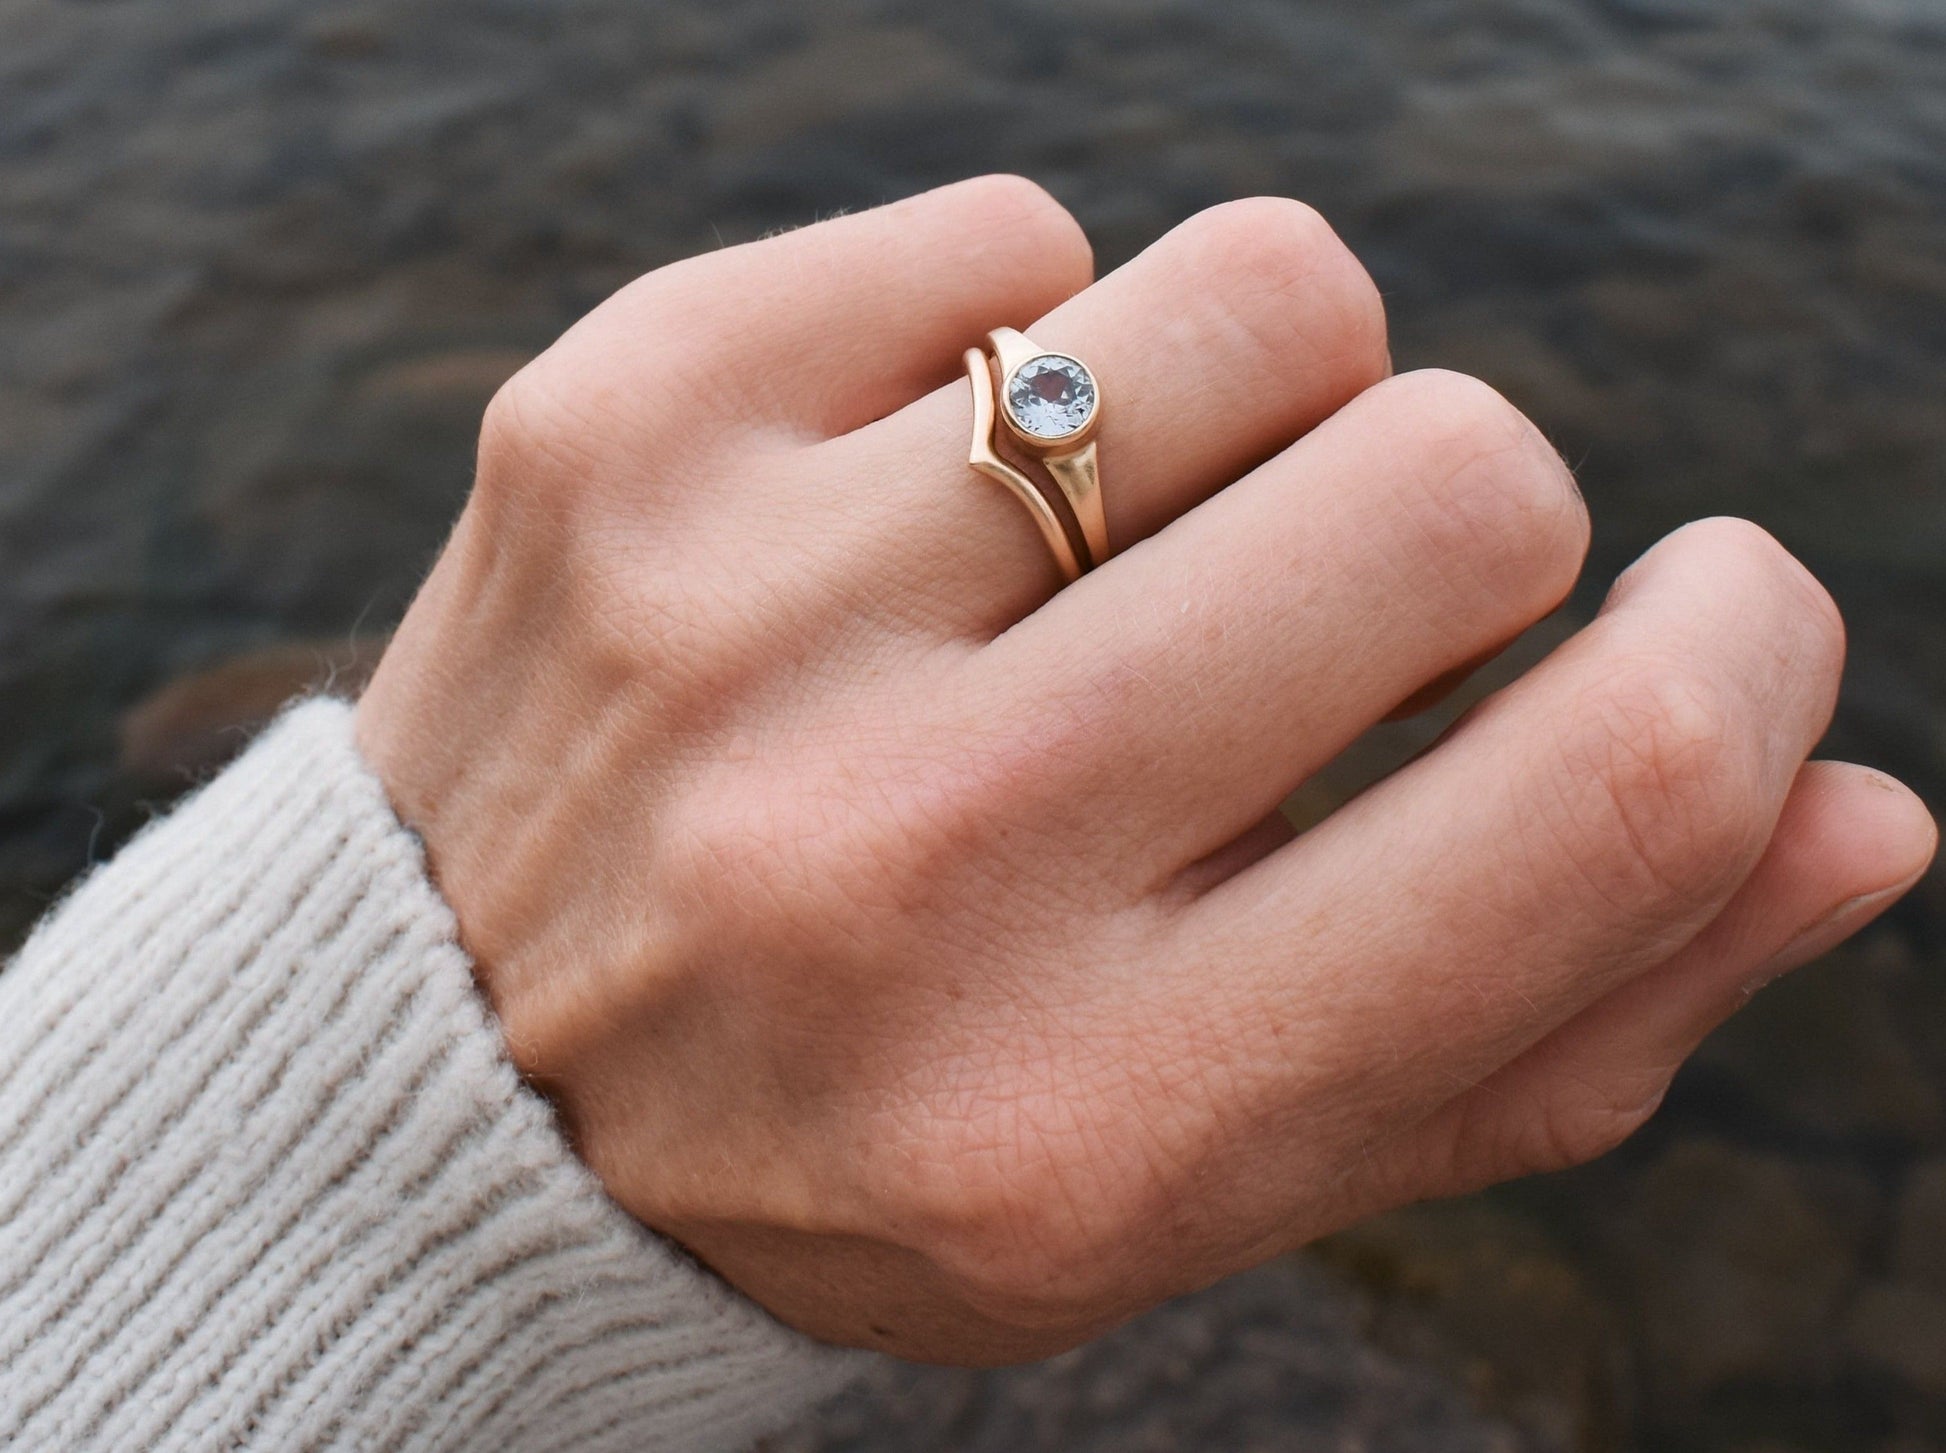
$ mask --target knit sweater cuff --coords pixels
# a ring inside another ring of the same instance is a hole
[[[612,1204],[512,1068],[414,837],[401,827],[353,744],[349,707],[325,700],[294,709],[234,766],[92,876],[45,923],[0,978],[0,1446],[70,1450],[336,1447],[493,1450],[726,1449],[742,1446],[836,1386],[853,1362],[775,1324]]]

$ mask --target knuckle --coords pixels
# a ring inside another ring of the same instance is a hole
[[[1628,899],[1651,898],[1677,904],[1712,901],[1733,888],[1764,843],[1762,759],[1724,683],[1685,664],[1648,659],[1612,670],[1583,714],[1589,726],[1572,739],[1570,770],[1588,786],[1593,806],[1582,826],[1581,862]]]
[[[1004,235],[1024,239],[1029,243],[1038,267],[1064,263],[1067,268],[1091,273],[1093,262],[1092,246],[1079,222],[1052,193],[1039,183],[1018,174],[999,173],[982,176],[964,185],[967,202]]]
[[[1317,210],[1292,198],[1262,196],[1229,202],[1206,210],[1184,226],[1188,271],[1198,287],[1211,283],[1233,304],[1234,315],[1267,350],[1283,355],[1294,353],[1342,366],[1355,373],[1358,389],[1381,379],[1390,367],[1384,303],[1370,274]]]
[[[1445,453],[1469,457],[1500,455],[1528,446],[1538,435],[1531,422],[1509,401],[1490,385],[1475,377],[1450,370],[1431,368],[1402,374],[1385,385],[1384,396],[1415,436],[1439,443]]]
[[[1438,370],[1403,375],[1382,386],[1380,404],[1398,417],[1400,434],[1426,455],[1416,477],[1424,483],[1421,525],[1435,560],[1469,573],[1498,594],[1517,598],[1521,611],[1553,606],[1572,585],[1589,543],[1587,511],[1566,463],[1535,426],[1495,389],[1469,376]]]
[[[1841,612],[1824,585],[1768,532],[1748,520],[1725,517],[1700,521],[1679,532],[1702,558],[1707,568],[1725,583],[1733,599],[1757,602],[1768,614],[1771,633],[1788,665],[1801,681],[1807,677],[1834,688],[1843,666],[1847,636]]]
[[[594,460],[586,442],[595,436],[571,401],[575,392],[562,384],[558,360],[552,351],[529,363],[499,387],[487,405],[481,426],[477,488],[490,496],[508,493],[529,493],[544,478],[550,495],[591,474]]]
[[[1463,467],[1482,461],[1522,454],[1543,443],[1534,425],[1503,395],[1480,379],[1450,370],[1426,369],[1399,376],[1386,386],[1384,396],[1413,438],[1433,448],[1437,456]]]
[[[522,461],[528,456],[540,435],[544,413],[535,380],[536,365],[531,363],[503,383],[490,398],[483,415],[480,438],[483,483],[497,474],[489,466],[500,463]]]
[[[1803,662],[1827,690],[1834,693],[1843,671],[1847,650],[1847,632],[1842,613],[1828,590],[1803,566],[1792,557],[1785,556],[1796,605],[1792,617],[1797,627]]]

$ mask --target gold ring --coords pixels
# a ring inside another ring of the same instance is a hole
[[[988,335],[992,356],[976,347],[963,355],[973,390],[973,431],[969,462],[973,468],[1005,484],[1030,511],[1064,576],[1070,582],[1107,559],[1109,550],[1095,439],[1103,409],[1100,388],[1091,370],[1073,355],[1042,349],[1017,330],[1001,327]],[[1074,534],[1047,494],[999,451],[1001,428],[1018,454],[1044,467],[1072,519]]]

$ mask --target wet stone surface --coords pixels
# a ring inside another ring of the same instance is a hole
[[[1089,0],[994,3],[417,0],[411,5],[284,0],[20,0],[0,10],[0,925],[2,939],[305,681],[366,670],[465,493],[479,411],[497,383],[611,289],[656,263],[985,169],[1026,171],[1076,210],[1109,266],[1201,206],[1262,191],[1317,203],[1369,261],[1392,307],[1398,360],[1480,372],[1540,420],[1579,468],[1598,529],[1583,618],[1607,576],[1669,527],[1713,511],[1757,517],[1829,580],[1853,623],[1853,663],[1830,752],[1877,762],[1946,800],[1946,13],[1934,0]],[[1937,877],[1864,941],[1769,991],[1703,1051],[1647,1134],[1593,1169],[1383,1221],[1159,1314],[1076,1356],[1011,1374],[890,1371],[780,1449],[1185,1448],[1916,1450],[1946,1446],[1946,893]],[[1391,727],[1301,794],[1296,811],[1315,815],[1438,727]]]
[[[842,1398],[813,1423],[765,1444],[767,1453],[885,1453],[941,1449],[994,1453],[1043,1448],[1068,1453],[1176,1453],[1188,1450],[1247,1450],[1251,1453],[1310,1453],[1319,1448],[1367,1450],[1371,1453],[1538,1453],[1568,1446],[1506,1418],[1483,1413],[1469,1390],[1435,1360],[1379,1346],[1372,1335],[1384,1313],[1379,1299],[1304,1261],[1286,1260],[1166,1307],[1100,1342],[1032,1368],[978,1372],[881,1364],[857,1391]]]

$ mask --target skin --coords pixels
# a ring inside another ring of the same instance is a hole
[[[1069,1347],[1145,1308],[1385,1208],[1596,1157],[1650,1115],[1678,1064],[1755,986],[1857,930],[1925,871],[1937,834],[1910,792],[1871,769],[1806,759],[1831,715],[1844,652],[1841,619],[1817,581],[1753,524],[1706,520],[1669,537],[1621,577],[1596,621],[1413,763],[1294,841],[1276,804],[1374,722],[1452,679],[1557,606],[1581,569],[1589,521],[1568,471],[1537,430],[1483,383],[1441,372],[1391,377],[1382,309],[1369,277],[1313,211],[1271,198],[1206,211],[1100,282],[1074,220],[1027,181],[990,177],[663,269],[622,290],[506,386],[487,412],[474,495],[359,708],[360,742],[425,845],[514,1055],[617,1201],[785,1320],[821,1338],[951,1363],[1016,1361]],[[1064,590],[1024,510],[964,466],[969,401],[959,351],[1000,323],[1088,360],[1105,388],[1101,457],[1116,557]]]

